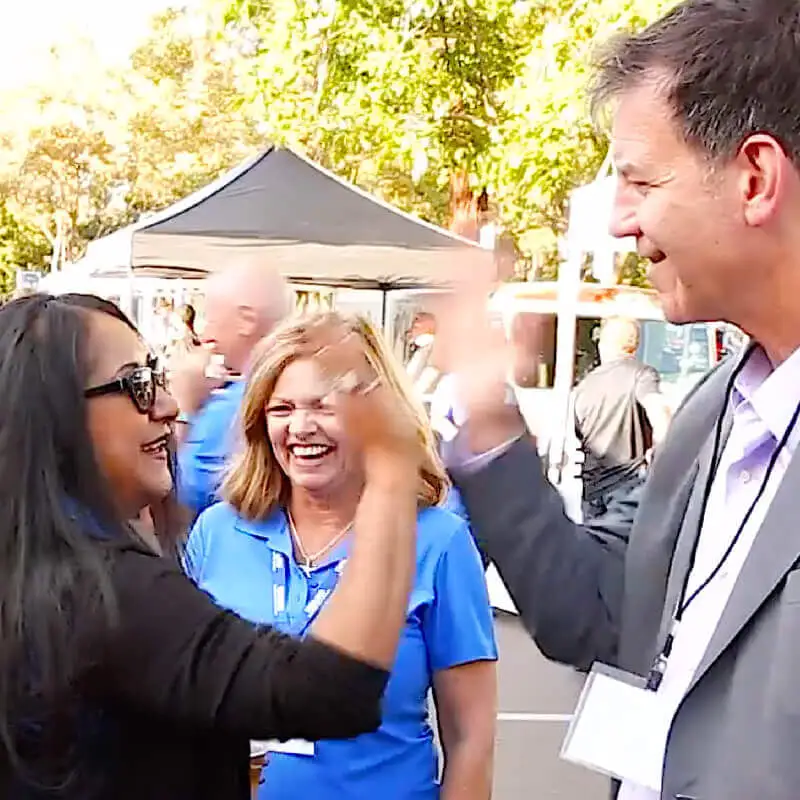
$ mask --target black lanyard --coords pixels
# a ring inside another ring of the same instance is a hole
[[[800,418],[800,404],[798,404],[778,444],[771,457],[756,496],[748,508],[738,528],[717,564],[702,583],[687,597],[688,584],[694,565],[712,488],[721,456],[723,426],[731,395],[734,390],[735,381],[749,359],[745,358],[737,367],[731,376],[727,385],[723,407],[716,424],[710,471],[704,487],[701,503],[701,508],[697,534],[694,541],[688,568],[673,616],[669,632],[661,652],[656,658],[649,672],[646,686],[648,690],[656,691],[662,682],[673,647],[676,633],[684,614],[701,593],[706,589],[723,568],[741,537],[766,490],[779,458]]]

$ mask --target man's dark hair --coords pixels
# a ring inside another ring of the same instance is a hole
[[[685,140],[714,159],[732,158],[748,135],[761,132],[773,136],[796,164],[800,165],[800,3],[796,0],[686,0],[639,33],[630,33],[613,38],[599,55],[589,94],[594,115],[619,94],[663,73],[665,95]]]

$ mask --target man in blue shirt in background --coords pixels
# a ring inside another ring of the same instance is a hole
[[[251,357],[256,345],[291,311],[289,288],[276,271],[260,263],[252,262],[232,267],[211,276],[206,282],[206,318],[202,336],[205,348],[188,356],[175,367],[171,377],[171,389],[179,404],[183,422],[179,436],[177,490],[179,499],[195,516],[218,500],[217,494],[225,465],[234,446],[235,427]]]

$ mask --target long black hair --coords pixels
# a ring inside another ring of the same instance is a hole
[[[113,625],[116,612],[107,546],[132,535],[129,525],[116,511],[109,486],[98,465],[88,430],[84,392],[89,380],[88,318],[91,312],[107,314],[137,330],[117,306],[98,297],[74,294],[57,297],[38,293],[9,302],[0,309],[0,740],[13,764],[19,768],[19,722],[35,707],[55,708],[70,693],[90,654],[79,634],[87,617],[96,629]]]
[[[188,510],[179,505],[174,489],[161,502],[149,508],[154,527],[154,533],[164,554],[173,557],[178,557],[191,520]],[[72,293],[59,296],[59,301],[73,308],[101,312],[113,317],[127,325],[138,336],[142,336],[137,328],[118,306],[111,302],[94,295]],[[177,480],[177,463],[176,442],[174,438],[169,442],[169,466],[174,484]]]

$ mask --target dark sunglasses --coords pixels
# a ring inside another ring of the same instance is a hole
[[[159,367],[157,358],[148,359],[147,365],[135,368],[129,374],[104,384],[86,389],[84,393],[86,398],[91,398],[114,394],[127,394],[139,412],[145,414],[151,411],[156,401],[157,387],[166,389],[166,377],[163,369]]]

